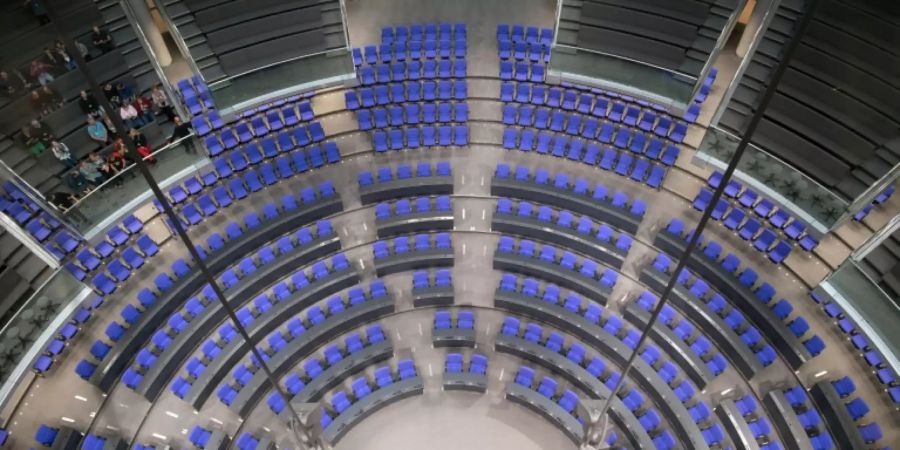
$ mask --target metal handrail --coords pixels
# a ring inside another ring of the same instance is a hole
[[[696,81],[699,77],[683,72],[667,68],[648,62],[639,60],[632,57],[621,55],[609,52],[564,44],[557,43],[554,48],[563,48],[576,51],[580,51],[613,58],[626,61],[669,73],[677,76]]]
[[[136,163],[130,163],[130,164],[96,187],[80,198],[70,207],[62,210],[65,214],[77,207],[90,197],[104,188],[128,172],[136,166]],[[189,139],[193,139],[195,136],[193,130],[190,134],[168,144],[153,152],[141,160],[146,161],[161,153],[177,146]]]
[[[219,86],[230,82],[235,79],[243,77],[250,74],[262,71],[269,68],[282,65],[291,62],[301,60],[318,56],[343,50],[349,53],[349,46],[326,50],[310,54],[297,56],[264,65],[233,75],[227,77],[209,84],[209,88],[212,92]]]

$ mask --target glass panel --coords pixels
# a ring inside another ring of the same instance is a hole
[[[304,56],[267,66],[214,83],[210,87],[214,103],[223,116],[293,94],[342,84],[355,78],[355,70],[350,53],[346,48],[327,52]]]
[[[824,234],[835,224],[849,206],[847,202],[811,178],[753,144],[750,143],[737,167],[736,178],[797,215],[817,231]],[[717,128],[709,128],[697,152],[698,158],[716,167],[723,171],[736,150],[739,138],[730,133]]]
[[[57,270],[12,316],[0,332],[0,382],[5,382],[34,343],[34,354],[48,342],[36,342],[45,330],[49,339],[60,325],[67,315],[73,311],[77,305],[70,305],[72,299],[83,300],[79,293],[87,288],[65,270]],[[57,320],[61,323],[51,325],[58,315],[63,316]],[[68,306],[71,311],[63,311]]]
[[[121,215],[152,199],[152,192],[134,163],[129,164],[98,187],[90,191],[69,208],[64,209],[64,215],[88,237],[93,229],[118,220]],[[203,146],[195,136],[192,135],[164,147],[144,158],[151,173],[163,190],[192,174],[199,174],[199,170],[210,163]]]
[[[643,99],[660,105],[674,111],[684,111],[692,99],[693,91],[697,78],[691,75],[673,71],[646,63],[624,57],[585,49],[561,45],[554,45],[551,60],[548,70],[551,77],[559,77],[566,81],[596,86]]]
[[[885,357],[888,363],[896,370],[900,369],[896,356],[900,351],[900,328],[896,327],[900,320],[900,305],[886,293],[853,262],[847,262],[834,272],[831,277],[820,285],[819,289],[824,290],[863,331],[866,336]]]

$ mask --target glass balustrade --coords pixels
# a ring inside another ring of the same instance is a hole
[[[344,48],[295,58],[266,66],[213,83],[209,86],[216,108],[224,116],[298,93],[341,85],[355,78],[355,69],[349,50]]]
[[[63,215],[84,235],[89,238],[97,232],[120,220],[122,216],[137,207],[150,201],[153,196],[148,185],[135,164],[129,163],[126,167],[89,192],[79,198],[73,206],[63,211]],[[162,147],[144,158],[148,168],[163,190],[191,175],[199,175],[202,168],[208,166],[209,162],[204,146],[196,136],[192,135]]]
[[[798,216],[820,233],[825,233],[837,223],[849,206],[848,202],[800,171],[755,145],[750,143],[738,164],[736,173],[737,179],[771,200],[779,204]],[[708,129],[698,149],[697,158],[723,171],[734,154],[739,141],[739,137],[715,127]]]
[[[550,78],[561,78],[561,80],[610,90],[652,102],[662,106],[671,111],[685,111],[692,100],[694,88],[697,83],[697,77],[625,57],[572,46],[558,44],[553,46],[551,59],[548,69]]]
[[[64,322],[89,295],[91,291],[64,269],[58,270],[25,301],[10,317],[4,318],[5,324],[0,331],[0,383],[4,383],[17,371],[29,370],[32,362],[55,335]],[[19,366],[22,361],[27,362],[26,366]],[[6,392],[2,392],[0,398],[5,398]],[[7,385],[2,388],[6,391]]]

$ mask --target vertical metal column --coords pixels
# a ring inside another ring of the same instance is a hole
[[[148,36],[140,22],[136,19],[137,12],[132,4],[132,0],[122,0],[119,4],[125,14],[128,21],[135,31],[139,42],[150,59],[150,63],[156,73],[162,87],[169,99],[171,105],[183,120],[189,120],[190,116],[180,101],[178,101],[179,97],[165,73],[162,66],[158,60],[158,56],[156,51],[150,41]],[[170,62],[172,55],[168,55]],[[145,0],[135,0],[141,2]],[[142,6],[146,9],[146,4]]]
[[[723,176],[688,243],[687,247],[678,260],[678,264],[672,273],[677,274],[683,270],[695,249],[716,205],[721,198],[740,160],[759,124],[797,48],[811,21],[820,0],[808,0],[806,8],[793,36],[785,48],[783,55],[766,87],[761,100],[739,142],[735,152],[728,165]],[[624,384],[641,348],[644,344],[677,282],[677,276],[673,275],[670,279],[653,310],[646,326],[642,332],[635,348],[622,370],[622,374],[599,412],[604,415],[608,414],[612,400]]]
[[[757,11],[754,11],[753,15],[759,22],[751,42],[741,60],[738,67],[729,84],[710,122],[710,127],[717,126],[739,84],[741,79],[752,61],[752,59],[772,21],[773,21],[781,4],[781,0],[771,0],[765,9],[762,18],[758,18]],[[757,8],[763,8],[762,2],[757,2]]]
[[[138,152],[132,140],[123,139],[126,145],[127,152],[148,184],[155,196],[162,206],[165,214],[170,220],[178,235],[203,276],[214,292],[218,301],[241,336],[250,346],[251,353],[255,357],[275,392],[285,399],[289,398],[274,376],[253,339],[237,318],[235,310],[227,301],[222,288],[201,257],[197,249],[187,234],[181,221],[149,170],[142,157]],[[115,111],[103,92],[96,79],[70,36],[65,34],[55,2],[60,0],[45,1],[47,12],[57,33],[69,52],[75,59],[91,90],[101,107],[108,111]],[[117,137],[123,136],[123,131],[128,129],[118,115],[112,113],[110,116],[116,128]],[[298,433],[294,432],[293,436],[299,449],[316,449],[303,441]],[[285,402],[290,414],[297,424],[304,423],[290,402]]]
[[[700,72],[697,79],[692,92],[691,99],[695,98],[698,92],[702,86],[713,67],[714,62],[718,57],[724,47],[727,43],[732,31],[737,23],[742,12],[747,3],[747,0],[739,0],[737,5],[718,36],[716,43]]]

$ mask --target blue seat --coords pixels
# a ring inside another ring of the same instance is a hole
[[[813,337],[803,342],[803,344],[812,356],[816,356],[822,352],[825,348],[825,343],[819,336],[815,335]]]

